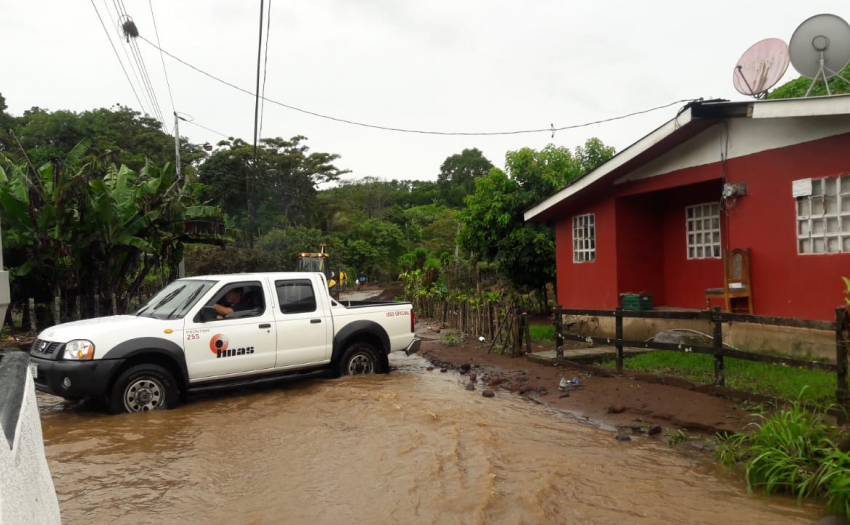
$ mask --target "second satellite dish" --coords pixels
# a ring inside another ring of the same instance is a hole
[[[820,14],[807,19],[795,30],[789,45],[790,61],[794,68],[803,76],[813,79],[812,84],[806,94],[808,96],[817,82],[822,79],[826,85],[827,94],[830,94],[828,79],[837,76],[848,82],[839,74],[850,62],[850,25],[840,17],[830,14]]]
[[[733,71],[733,83],[735,88],[739,93],[760,98],[783,77],[789,65],[790,61],[788,46],[783,40],[776,38],[768,38],[753,45],[741,56]]]

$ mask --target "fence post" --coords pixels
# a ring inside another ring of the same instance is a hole
[[[61,295],[54,297],[53,312],[54,324],[61,324]]]
[[[28,306],[30,313],[30,330],[35,333],[37,333],[37,321],[35,303],[34,298],[28,298]]]
[[[489,331],[488,335],[491,340],[495,337],[495,321],[494,316],[495,318],[494,306],[492,302],[488,300],[488,319]]]
[[[718,386],[725,386],[724,357],[716,352],[714,355],[714,363],[715,385]],[[713,345],[715,352],[722,351],[723,346],[722,337],[722,323],[717,315],[712,315],[713,331]],[[713,309],[713,313],[718,314],[720,313],[720,308],[716,306]]]
[[[82,319],[81,311],[82,313],[81,306],[81,296],[77,295],[75,298],[73,317],[74,321]]]
[[[563,316],[561,312],[562,305],[557,305],[555,311],[555,316],[554,320],[555,332],[556,358],[563,358]]]
[[[622,342],[623,340],[623,315],[622,317],[623,310],[622,306],[618,306],[615,311],[615,338],[616,360],[616,369],[618,374],[622,374],[623,365],[624,351]]]
[[[847,363],[848,355],[847,346],[844,340],[844,331],[847,315],[844,307],[837,307],[835,311],[836,327],[835,335],[836,347],[836,362],[838,366],[836,396],[838,402],[844,410],[839,417],[839,424],[847,424],[848,396]]]
[[[523,312],[523,323],[526,345],[526,353],[531,355],[532,351],[530,329],[528,321],[527,312]]]
[[[117,298],[115,293],[113,292],[111,295],[111,299],[112,315],[118,315],[117,304]]]

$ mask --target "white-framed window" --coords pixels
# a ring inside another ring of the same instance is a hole
[[[837,177],[811,179],[811,195],[796,198],[797,242],[798,254],[850,253],[850,174]]]
[[[573,259],[574,263],[581,263],[595,260],[595,250],[596,246],[595,239],[595,214],[586,214],[584,215],[574,216],[572,221],[573,231]]]
[[[721,249],[720,208],[719,203],[705,203],[686,207],[686,227],[687,259],[699,259],[722,258]]]

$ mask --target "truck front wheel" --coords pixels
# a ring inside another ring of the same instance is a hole
[[[373,345],[363,342],[357,342],[348,347],[343,356],[340,365],[340,375],[347,375],[370,374],[378,373],[380,366],[377,353]]]
[[[140,364],[132,367],[123,372],[114,383],[112,390],[107,400],[110,412],[114,414],[129,412],[139,412],[153,410],[170,409],[176,407],[178,402],[178,390],[172,374],[163,367],[152,364]]]

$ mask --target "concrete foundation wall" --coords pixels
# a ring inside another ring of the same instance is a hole
[[[805,359],[824,359],[834,363],[836,359],[835,342],[835,333],[831,332],[796,328],[738,323],[723,323],[723,342],[741,350],[784,354],[793,357]],[[674,329],[686,329],[695,330],[711,336],[713,329],[709,321],[655,319],[623,318],[624,339],[644,341],[663,331]],[[574,334],[613,338],[615,334],[615,317],[564,316],[565,332]]]
[[[42,430],[33,381],[28,369],[28,355],[21,352],[0,353],[0,507],[0,525],[51,525],[60,523],[60,511],[53,483],[44,452]]]

